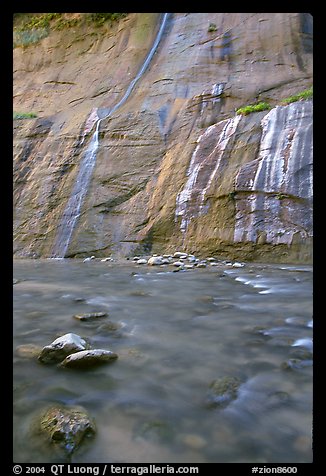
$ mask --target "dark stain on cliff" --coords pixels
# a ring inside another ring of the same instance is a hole
[[[223,61],[229,61],[230,63],[232,51],[232,37],[230,29],[229,31],[224,32],[222,39],[221,51],[220,60]]]
[[[312,53],[313,51],[313,18],[311,14],[307,13],[300,13],[300,23],[301,39],[302,47],[305,53]]]

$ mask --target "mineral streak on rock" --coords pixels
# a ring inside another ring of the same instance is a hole
[[[255,242],[263,232],[265,241],[276,244],[283,243],[288,245],[292,243],[294,235],[300,235],[302,240],[307,237],[312,235],[312,213],[313,183],[312,168],[313,154],[312,131],[312,101],[301,101],[285,106],[279,106],[271,110],[261,121],[262,135],[258,156],[251,164],[249,163],[239,170],[236,181],[236,189],[247,194],[238,196],[236,200],[236,222],[234,239],[237,243],[246,240]]]
[[[180,249],[218,255],[228,259],[289,262],[311,262],[312,218],[311,182],[312,144],[312,101],[302,101],[281,107],[281,100],[312,86],[312,16],[299,13],[174,13],[148,68],[126,102],[108,118],[104,117],[124,96],[131,79],[135,78],[155,39],[163,16],[157,13],[132,13],[109,28],[79,27],[53,32],[36,43],[14,49],[14,111],[36,112],[38,118],[14,121],[14,252],[16,257],[50,257],[60,221],[77,178],[80,163],[89,145],[96,121],[102,117],[96,161],[82,206],[70,216],[75,222],[68,252],[69,257],[106,257],[112,253],[133,256]],[[272,109],[243,116],[234,114],[237,109],[260,101],[268,102]],[[214,31],[208,31],[209,24],[214,24]]]

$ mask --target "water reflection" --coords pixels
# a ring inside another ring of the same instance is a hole
[[[81,405],[96,419],[97,437],[74,453],[72,462],[172,463],[193,462],[311,462],[312,378],[312,277],[311,268],[270,265],[247,265],[243,268],[210,268],[174,273],[168,268],[152,268],[95,261],[88,263],[76,260],[19,260],[14,263],[14,414],[14,462],[59,462],[65,459],[33,432],[32,427],[39,410],[54,402],[70,405]],[[41,365],[33,355],[33,349],[42,347],[67,332],[72,332],[88,339],[92,347],[113,350],[120,357],[114,364],[83,371]],[[241,383],[236,398],[223,408],[210,408],[206,405],[210,382],[225,376],[236,377]],[[107,311],[109,316],[94,322],[79,322],[73,314]],[[264,289],[273,290],[266,295],[259,292]]]

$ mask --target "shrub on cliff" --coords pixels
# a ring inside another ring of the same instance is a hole
[[[238,114],[247,115],[251,113],[258,112],[270,109],[271,107],[268,103],[264,102],[258,102],[260,103],[244,106],[236,110],[236,114]]]
[[[36,114],[31,112],[29,113],[25,113],[13,112],[13,120],[22,119],[27,119],[36,118],[37,116]]]
[[[312,87],[308,89],[291,96],[282,100],[282,104],[285,105],[301,100],[305,100],[310,99],[313,97],[313,87]]]

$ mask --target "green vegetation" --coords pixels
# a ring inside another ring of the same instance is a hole
[[[24,119],[30,119],[35,118],[38,116],[34,113],[25,113],[13,112],[13,120]]]
[[[311,99],[313,96],[313,87],[298,93],[294,95],[289,97],[282,100],[281,103],[286,105],[300,100],[304,100]]]
[[[212,23],[211,22],[208,28],[208,32],[213,32],[217,31],[217,27],[216,24]]]
[[[255,104],[244,106],[236,110],[236,114],[248,115],[248,114],[265,110],[271,109],[272,106],[266,102],[260,102]],[[313,87],[309,88],[287,98],[281,100],[280,103],[281,105],[285,105],[302,100],[307,100],[313,98]]]
[[[89,14],[88,15],[88,21],[95,23],[98,26],[100,26],[107,21],[119,21],[119,20],[127,15],[127,13],[91,13]]]
[[[49,35],[50,31],[60,30],[77,26],[87,23],[98,27],[102,26],[105,22],[110,22],[117,21],[126,16],[128,13],[81,13],[77,14],[69,13],[42,13],[38,14],[22,13],[16,13],[13,15],[14,27],[14,47],[21,46],[26,46],[35,43]]]
[[[255,104],[245,106],[240,108],[236,110],[236,114],[238,114],[247,115],[251,113],[258,112],[270,109],[271,107],[268,103],[264,102],[260,102]]]

